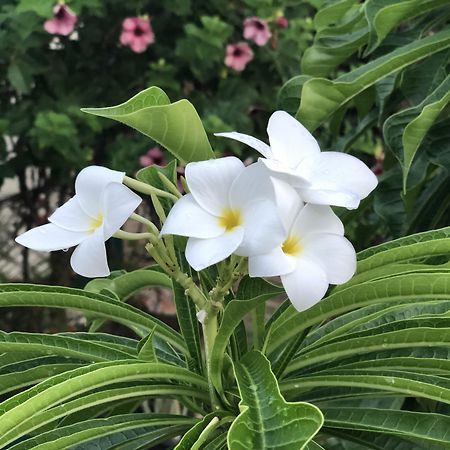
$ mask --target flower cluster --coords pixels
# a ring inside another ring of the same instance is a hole
[[[193,269],[201,271],[234,255],[242,261],[248,257],[248,272],[251,277],[266,277],[279,276],[292,303],[300,311],[310,307],[324,296],[330,284],[343,284],[352,277],[356,268],[356,256],[354,248],[344,236],[344,227],[330,206],[339,206],[352,209],[376,187],[377,179],[373,172],[355,157],[337,152],[321,152],[317,141],[298,121],[283,111],[277,111],[271,117],[268,124],[269,145],[251,136],[235,132],[216,134],[242,142],[256,149],[262,156],[257,162],[246,165],[235,156],[190,163],[185,168],[186,185],[189,192],[182,197],[173,184],[167,192],[125,177],[123,173],[96,166],[89,167],[80,172],[75,183],[75,196],[51,215],[48,224],[30,230],[17,237],[16,242],[35,250],[51,251],[77,246],[72,255],[71,264],[76,273],[89,277],[107,276],[109,272],[104,242],[113,236],[132,239],[149,238],[152,246],[165,245],[162,236],[175,234],[188,237],[185,253],[186,259]],[[130,216],[137,220],[133,212],[142,200],[122,183],[136,190],[169,198],[175,202],[167,217],[160,215],[164,223],[160,233],[154,224],[139,216],[139,221],[148,225],[150,233],[135,234],[123,232],[120,228]],[[149,150],[145,162],[154,163],[163,155],[158,147]],[[161,254],[152,252],[155,260],[164,267],[168,268]]]
[[[31,249],[41,251],[50,251],[66,249],[77,246],[71,257],[71,265],[74,271],[83,276],[92,278],[106,276],[110,274],[106,255],[105,242],[116,233],[141,202],[141,198],[122,184],[124,173],[97,166],[91,166],[82,170],[78,175],[75,182],[75,195],[68,201],[54,212],[48,219],[50,223],[32,229],[18,236],[15,241]]]
[[[252,41],[259,47],[266,45],[272,36],[272,34],[268,22],[256,16],[252,16],[245,19],[243,24],[244,28],[243,33],[243,37],[248,40]],[[243,71],[248,63],[253,59],[254,55],[253,51],[247,42],[239,42],[227,45],[226,50],[225,65],[237,71]],[[286,18],[280,16],[275,22],[279,27],[284,28],[288,26],[288,22]]]
[[[155,36],[150,21],[149,17],[147,15],[136,17],[128,17],[123,20],[122,25],[122,31],[120,37],[121,44],[128,47],[135,53],[141,53],[145,51],[149,45],[155,42]],[[78,19],[77,15],[66,5],[62,1],[54,6],[53,11],[53,18],[45,21],[44,28],[48,33],[58,35],[68,36],[73,32]]]
[[[149,45],[155,43],[155,37],[148,14],[143,16],[125,18],[122,23],[122,30],[120,36],[120,43],[125,46],[130,48],[134,53],[142,53],[147,49]],[[48,33],[53,34],[67,36],[73,32],[78,19],[76,14],[66,5],[62,1],[54,6],[53,10],[54,18],[47,20],[44,24],[44,28]],[[243,25],[243,37],[248,40],[253,42],[258,46],[262,46],[266,45],[273,35],[267,21],[256,16],[252,16],[245,19]],[[244,70],[246,66],[254,57],[254,53],[248,43],[244,42],[230,43],[226,47],[225,65],[239,72]],[[284,17],[277,17],[274,22],[279,28],[286,28],[288,25],[288,20]]]
[[[202,270],[225,259],[233,254],[248,257],[249,275],[253,277],[279,276],[292,303],[300,311],[310,307],[324,296],[330,284],[342,284],[353,276],[356,266],[356,255],[352,245],[344,236],[344,227],[329,205],[340,206],[352,209],[376,187],[377,177],[360,161],[352,156],[336,152],[321,152],[316,140],[300,123],[285,112],[277,111],[270,118],[268,128],[270,146],[253,137],[235,132],[218,134],[250,145],[264,157],[247,167],[235,157],[191,163],[186,166],[186,181],[190,191],[174,205],[161,231],[161,235],[174,234],[188,237],[186,252],[187,261],[196,270]]]

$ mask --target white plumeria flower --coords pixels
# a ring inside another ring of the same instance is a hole
[[[77,246],[71,257],[71,265],[74,271],[83,276],[92,278],[106,276],[110,274],[107,261],[105,243],[124,223],[142,201],[140,197],[122,184],[124,173],[97,166],[91,166],[82,170],[78,175],[75,182],[75,195],[53,213],[48,219],[50,223],[30,230],[18,236],[15,241],[31,249],[39,251],[51,251],[65,249]]]
[[[247,167],[236,157],[225,157],[220,159],[189,163],[185,170],[186,179],[190,192],[175,203],[162,229],[161,234],[173,234],[189,237],[186,248],[186,257],[191,267],[198,271],[225,259],[233,253],[243,256],[266,253],[283,241],[284,231],[275,206],[273,188],[265,169],[258,162]]]
[[[360,160],[350,155],[338,152],[321,152],[316,140],[303,125],[287,113],[283,111],[275,111],[270,118],[267,129],[270,146],[254,137],[235,132],[217,133],[216,135],[230,138],[244,143],[255,149],[265,157],[260,159],[275,177],[285,180],[298,189],[300,195],[304,201],[316,204],[341,206],[350,209],[358,208],[360,200],[368,196],[377,184],[377,178],[369,168]]]
[[[344,236],[344,228],[342,223],[329,206],[309,204],[304,204],[293,188],[283,181],[275,180],[274,184],[277,195],[277,204],[285,230],[283,243],[266,254],[249,257],[249,275],[253,277],[280,276],[284,288],[291,302],[299,312],[309,308],[323,298],[330,284],[342,284],[349,280],[353,275],[356,269],[356,254],[352,245]]]

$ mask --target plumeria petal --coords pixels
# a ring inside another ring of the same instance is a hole
[[[161,230],[161,235],[171,234],[199,238],[212,238],[220,236],[224,233],[224,228],[219,225],[218,217],[211,214],[202,208],[195,200],[192,194],[187,194],[177,201],[171,210]]]
[[[50,223],[32,229],[16,237],[16,242],[28,248],[39,251],[50,251],[67,249],[78,244],[88,237],[90,233],[82,232],[70,231],[51,223]]]
[[[237,227],[231,231],[227,232],[220,236],[215,238],[207,239],[189,238],[186,248],[186,258],[191,267],[198,271],[202,270],[216,263],[225,259],[233,253],[242,241],[244,233],[244,229],[241,227]]]
[[[331,205],[343,207],[350,209],[354,209],[358,208],[360,201],[359,197],[355,194],[351,192],[343,190],[339,191],[319,189],[301,188],[299,192],[304,201],[319,205]]]
[[[269,145],[258,139],[249,135],[237,132],[223,132],[221,133],[215,133],[214,135],[219,137],[223,137],[230,138],[245,144],[258,151],[262,155],[266,158],[271,158],[273,157],[271,149]]]
[[[196,162],[192,162],[187,165],[185,170],[186,180],[192,195],[199,205],[208,212],[216,216],[221,216],[224,208],[228,207],[228,195],[230,187],[235,178],[244,170],[245,166],[237,157],[226,157],[218,159]]]
[[[234,180],[229,190],[229,204],[233,207],[239,207],[245,209],[249,208],[249,205],[255,202],[267,200],[275,201],[274,189],[264,165],[260,163],[255,163],[246,167]]]
[[[282,222],[287,235],[292,226],[292,225],[300,210],[303,208],[304,204],[297,191],[294,189],[287,183],[283,181],[272,177],[271,179],[275,194],[275,199],[280,218]]]
[[[246,209],[243,214],[243,221],[245,228],[245,233],[241,244],[235,253],[241,256],[251,256],[266,253],[276,247],[281,245],[284,239],[286,234],[280,219],[275,205],[272,201],[266,200],[262,200],[252,204],[250,208]]]
[[[300,312],[309,308],[323,298],[328,288],[328,281],[325,273],[321,266],[306,258],[297,259],[297,267],[293,272],[281,276],[281,280],[284,288],[290,300],[295,308]]]
[[[345,237],[332,234],[322,233],[315,233],[308,236],[302,240],[304,247],[303,253],[305,256],[318,261],[321,266],[325,271],[328,283],[335,284],[341,284],[347,282],[354,274],[356,270],[356,254],[352,245]]]
[[[98,228],[96,232],[91,235],[77,246],[72,255],[70,262],[73,270],[81,276],[92,278],[108,276],[110,272],[107,261],[106,251],[102,228]]]
[[[80,171],[75,181],[75,189],[80,205],[85,212],[92,217],[96,218],[102,206],[100,193],[102,192],[106,185],[112,182],[122,183],[125,173],[98,166],[89,166]]]
[[[89,231],[91,226],[92,218],[82,210],[77,194],[60,207],[55,210],[51,216],[49,216],[48,221],[60,227],[72,231]]]
[[[269,120],[267,131],[269,138],[271,148],[275,159],[286,164],[289,168],[296,168],[301,161],[309,157],[320,154],[320,148],[317,142],[314,138],[304,126],[294,118],[284,111],[277,111],[272,114]]]
[[[293,187],[300,188],[304,188],[310,186],[310,184],[308,180],[301,176],[293,169],[287,167],[285,163],[278,161],[274,159],[269,159],[259,158],[259,160],[266,168],[272,176],[285,182],[290,184]]]
[[[334,196],[330,196],[330,200],[327,204],[331,205],[342,206],[349,208],[356,208],[355,201],[352,202],[350,196],[354,196],[358,201],[368,196],[371,191],[376,187],[378,181],[374,173],[360,160],[350,155],[337,152],[322,152],[320,155],[310,158],[305,159],[297,169],[297,173],[302,177],[308,179],[312,185],[308,187],[308,195],[311,195],[312,191],[320,191],[322,197],[326,197],[326,192],[347,194],[348,198],[343,194],[341,199]],[[311,201],[309,198],[304,197],[305,201]]]
[[[116,183],[111,183],[106,186],[103,195],[103,203],[102,207],[103,215],[103,224],[104,240],[109,239],[126,221],[143,200],[141,198],[127,187],[122,184]]]
[[[288,274],[295,270],[297,265],[296,260],[294,257],[287,255],[282,251],[281,247],[277,247],[268,253],[262,255],[250,256],[248,260],[249,273],[250,277],[268,277]]]
[[[301,209],[294,222],[291,229],[295,234],[303,239],[312,233],[330,233],[342,236],[344,235],[344,227],[341,221],[329,206],[307,204]]]

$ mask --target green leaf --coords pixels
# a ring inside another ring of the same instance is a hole
[[[187,385],[167,384],[155,384],[147,380],[138,382],[131,382],[132,386],[109,389],[99,388],[93,393],[85,393],[80,397],[63,403],[48,410],[37,413],[28,421],[24,421],[20,426],[15,429],[17,435],[21,434],[22,430],[26,430],[33,426],[38,425],[40,431],[47,424],[53,424],[58,422],[58,426],[71,424],[71,422],[67,423],[68,417],[72,417],[73,422],[80,422],[93,417],[88,414],[111,413],[111,404],[117,405],[124,401],[130,401],[141,403],[147,399],[152,398],[174,398],[179,399],[182,404],[184,395],[200,401],[208,401],[208,396],[206,392],[201,392],[196,388]],[[64,421],[59,421],[62,417]]]
[[[348,282],[342,285],[337,286],[331,290],[333,293],[346,288],[355,284],[361,284],[368,281],[410,273],[421,273],[442,272],[450,270],[450,264],[446,263],[441,265],[417,264],[412,263],[410,264],[405,263],[395,264],[397,263],[374,268],[356,275]]]
[[[435,53],[450,47],[450,28],[401,47],[362,66],[346,74],[339,77],[334,81],[321,78],[314,78],[306,82],[303,87],[301,104],[297,115],[298,119],[311,131],[315,129],[346,103],[360,93],[384,77]]]
[[[344,18],[344,16],[353,10],[358,3],[358,0],[339,0],[337,1],[331,2],[318,10],[318,11],[314,18],[314,24],[315,28],[319,31],[331,25],[335,24]]]
[[[112,279],[108,278],[94,279],[87,283],[83,290],[96,293],[105,294],[105,291],[113,293],[119,300],[124,301],[128,300],[134,293],[144,288],[157,286],[166,287],[171,289],[173,288],[171,279],[163,273],[153,270],[145,269],[140,269],[121,275]],[[90,332],[99,329],[105,322],[105,320],[97,319],[91,323]]]
[[[232,424],[228,433],[228,446],[234,450],[264,450],[273,449],[282,450],[303,449],[319,431],[323,423],[323,416],[319,409],[309,403],[289,403],[285,401],[281,394],[275,377],[271,371],[269,362],[259,351],[252,351],[244,356],[240,361],[234,364],[234,371],[242,399],[239,406],[241,412]]]
[[[12,62],[8,68],[7,75],[9,80],[11,84],[16,90],[20,94],[26,94],[29,92],[31,83],[32,81],[30,75],[27,71],[27,66],[20,63]]]
[[[299,378],[288,379],[280,383],[281,392],[288,398],[302,398],[302,392],[308,393],[313,389],[322,387],[329,388],[337,387],[373,389],[379,390],[382,396],[389,392],[401,394],[404,396],[413,396],[425,398],[441,402],[450,403],[450,385],[447,378],[429,375],[421,375],[403,371],[397,371],[391,370],[383,371],[379,369],[377,371],[350,369],[346,371],[342,370],[331,371],[325,374],[321,374],[309,376],[303,376]],[[349,397],[354,398],[353,392]]]
[[[23,333],[17,332],[7,333],[0,331],[0,352],[15,351],[20,351],[33,352],[37,355],[51,354],[61,356],[71,357],[93,362],[98,361],[128,359],[132,359],[134,355],[130,352],[126,352],[93,342],[87,342],[82,339],[77,339],[65,336],[43,334],[41,333]]]
[[[148,334],[151,330],[155,329],[155,334],[168,342],[179,350],[186,351],[184,342],[179,334],[161,321],[131,306],[103,295],[91,293],[78,289],[38,285],[14,284],[1,284],[0,289],[0,307],[25,306],[36,306],[78,309],[91,315],[115,321],[130,327],[143,337]]]
[[[38,15],[45,18],[48,18],[52,16],[52,9],[55,3],[54,0],[41,0],[37,1],[33,0],[20,0],[20,1],[16,8],[16,12],[19,13],[31,11],[35,12]]]
[[[31,359],[25,359],[22,361],[2,366],[0,372],[0,395],[8,392],[17,390],[25,386],[36,384],[45,379],[68,370],[72,370],[87,363],[80,359],[51,356],[44,356]]]
[[[138,346],[138,359],[143,360],[148,362],[152,362],[156,363],[158,361],[153,343],[153,339],[154,331],[152,331],[148,336],[142,339]]]
[[[214,154],[212,150],[200,119],[193,105],[188,100],[183,100],[173,103],[169,103],[169,99],[163,91],[156,87],[150,87],[136,95],[126,102],[116,106],[104,108],[82,108],[83,112],[119,121],[128,125],[162,145],[178,159],[187,162],[204,160],[214,158]]]
[[[301,351],[306,348],[316,347],[337,337],[342,336],[348,336],[348,333],[364,330],[371,329],[383,324],[388,324],[400,320],[423,316],[438,315],[438,320],[443,315],[450,310],[450,302],[440,302],[412,303],[408,302],[400,305],[380,304],[370,305],[340,316],[332,320],[315,330],[307,336]]]
[[[370,32],[369,41],[365,54],[367,55],[377,48],[390,32],[403,21],[407,20],[418,15],[424,14],[442,5],[448,4],[447,0],[367,0],[364,6]]]
[[[361,354],[354,357],[345,358],[338,361],[323,365],[319,368],[313,367],[311,372],[324,371],[331,368],[338,369],[346,369],[351,368],[377,371],[381,369],[390,370],[403,370],[407,372],[416,373],[427,374],[439,376],[449,376],[450,370],[449,351],[443,348],[435,347],[431,349],[420,347],[415,349],[402,349],[377,351],[365,354]]]
[[[361,445],[365,448],[369,448],[375,450],[385,450],[389,449],[402,450],[443,450],[448,447],[437,444],[433,444],[429,441],[421,441],[419,444],[419,440],[406,436],[401,438],[395,435],[364,431],[346,430],[344,431],[341,429],[334,428],[330,430],[330,434]],[[359,445],[356,449],[362,449]]]
[[[190,356],[196,368],[197,372],[202,373],[202,357],[200,340],[199,323],[196,314],[196,308],[191,298],[185,294],[185,290],[182,286],[175,282],[174,291],[174,298],[176,306],[178,322]]]
[[[112,279],[98,279],[90,281],[85,287],[84,289],[91,292],[98,292],[102,289],[106,287],[112,291],[123,301],[127,300],[130,297],[136,292],[143,288],[156,286],[163,287],[172,288],[172,281],[166,274],[154,270],[146,269],[139,269],[124,274]],[[100,281],[107,283],[100,290],[97,288],[94,289],[95,284],[92,283]]]
[[[340,407],[338,408],[327,408],[324,410],[325,422],[325,426],[330,427],[359,430],[372,431],[376,431],[384,433],[391,433],[408,438],[417,438],[434,443],[446,444],[450,444],[450,436],[448,432],[450,425],[450,417],[439,414],[378,409],[366,409]]]
[[[348,21],[339,27],[332,27],[321,30],[316,34],[314,45],[306,49],[301,61],[301,71],[307,75],[320,76],[326,76],[354,53],[367,42],[368,36],[368,29],[366,21],[361,11],[355,11]]]
[[[450,74],[438,87],[417,106],[409,108],[391,116],[384,124],[383,131],[384,136],[387,143],[394,154],[399,160],[403,168],[403,191],[406,193],[408,175],[414,158],[421,144],[431,127],[442,111],[450,101]]]
[[[385,350],[412,347],[429,347],[433,346],[438,347],[450,342],[445,336],[450,327],[445,326],[449,321],[445,319],[446,323],[441,328],[436,318],[428,322],[435,323],[436,328],[425,327],[420,327],[420,321],[416,319],[417,322],[411,321],[411,328],[399,329],[399,330],[383,332],[384,329],[396,326],[389,324],[381,328],[380,334],[376,334],[377,329],[359,333],[354,337],[350,335],[323,345],[306,352],[292,361],[288,368],[288,373],[298,370],[300,368],[311,366],[328,360],[341,358],[346,356]],[[408,327],[408,321],[400,321],[404,327]]]
[[[437,255],[444,255],[449,253],[450,249],[450,227],[415,234],[372,247],[357,254],[358,262],[357,273],[359,274],[372,269],[394,263],[401,263]]]
[[[277,102],[278,108],[286,111],[292,114],[295,114],[299,107],[300,100],[301,96],[302,87],[306,81],[312,78],[311,76],[307,75],[299,75],[292,78],[285,83],[281,88],[279,92]]]
[[[211,353],[211,371],[210,376],[213,383],[220,393],[222,390],[222,380],[221,376],[226,347],[233,332],[247,313],[251,311],[259,305],[280,292],[278,287],[273,286],[273,291],[258,296],[249,300],[232,300],[226,305],[218,332]]]
[[[45,423],[55,419],[55,414],[51,411],[46,412],[49,408],[61,405],[61,414],[66,415],[67,400],[71,399],[90,390],[117,383],[138,381],[142,380],[167,379],[188,383],[207,393],[208,387],[205,379],[185,369],[165,364],[155,363],[133,363],[129,361],[112,363],[103,363],[81,368],[53,377],[34,387],[3,402],[0,406],[0,445],[5,445]],[[39,414],[44,414],[47,418],[39,420]]]
[[[225,418],[229,421],[233,419],[229,412],[225,411],[217,411],[212,413],[205,415],[202,420],[194,425],[191,429],[186,432],[174,449],[175,450],[191,450],[198,440],[205,429],[211,422],[216,416],[218,419]]]
[[[355,285],[330,295],[309,309],[301,313],[296,313],[293,307],[287,308],[273,325],[266,339],[266,346],[268,351],[272,351],[294,336],[311,326],[319,323],[327,319],[364,306],[379,303],[396,303],[400,301],[423,301],[450,300],[450,278],[447,272],[442,273],[417,273],[401,275],[390,278],[372,281],[359,285]]]
[[[68,448],[81,450],[86,448],[99,450],[110,448],[111,444],[119,444],[142,434],[152,433],[158,437],[168,439],[179,434],[192,424],[194,419],[173,415],[145,414],[126,414],[119,416],[90,420],[56,429],[27,440],[12,447],[15,450],[57,450]]]

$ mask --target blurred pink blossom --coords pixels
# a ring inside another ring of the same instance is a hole
[[[131,50],[136,53],[141,53],[145,51],[149,45],[155,42],[155,36],[151,26],[149,17],[146,16],[142,17],[129,17],[125,19],[122,24],[122,32],[120,38],[120,42],[124,45],[130,47]]]
[[[48,33],[53,34],[57,34],[66,36],[72,33],[73,30],[77,21],[77,16],[69,7],[64,4],[58,4],[54,6],[53,11],[54,15],[53,19],[47,20],[44,24],[44,28]]]
[[[267,22],[255,16],[245,18],[244,25],[244,31],[243,35],[245,39],[253,40],[258,46],[264,46],[268,41],[272,35]]]
[[[289,22],[287,18],[282,16],[282,17],[277,18],[275,22],[277,26],[281,27],[282,28],[287,28],[289,24]]]
[[[147,151],[144,155],[140,156],[139,161],[139,162],[142,167],[146,167],[155,164],[161,166],[163,166],[167,164],[164,154],[159,147],[155,146]]]
[[[226,50],[226,57],[224,61],[225,65],[237,71],[243,71],[248,63],[252,60],[254,55],[252,50],[248,44],[243,42],[236,43],[227,45]]]

